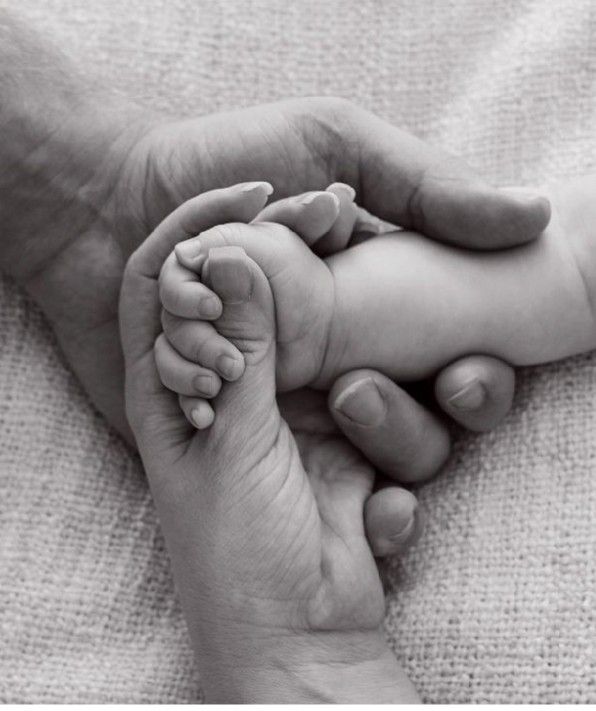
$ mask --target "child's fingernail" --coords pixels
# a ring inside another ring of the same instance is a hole
[[[221,247],[210,250],[209,258],[205,265],[203,276],[207,280],[222,302],[228,304],[239,304],[251,300],[253,285],[253,278],[250,266],[247,262],[247,256],[242,248],[233,246],[228,247]]]
[[[200,300],[199,305],[199,316],[206,318],[216,318],[220,316],[222,311],[222,306],[220,300],[215,296],[209,296]]]
[[[196,406],[195,406],[191,412],[191,417],[195,426],[200,430],[207,428],[213,423],[214,417],[213,409],[205,402],[201,402]]]
[[[316,203],[323,203],[333,201],[334,205],[338,211],[340,206],[339,199],[337,196],[330,192],[315,192],[307,195],[300,200],[300,205],[305,206],[312,205]]]
[[[458,392],[448,399],[448,404],[457,409],[465,411],[470,411],[479,409],[484,403],[486,399],[486,390],[480,381],[475,378],[459,390]]]
[[[346,417],[359,425],[366,426],[375,426],[382,422],[386,413],[386,405],[376,384],[372,378],[366,378],[348,386],[335,400],[333,407]]]
[[[347,196],[350,201],[354,200],[356,196],[356,192],[350,185],[338,182],[331,184],[326,190],[335,193],[339,192],[343,193]]]
[[[214,395],[216,391],[216,381],[212,376],[208,375],[198,375],[193,380],[193,386],[197,392],[203,395],[208,396]]]
[[[235,380],[241,376],[244,368],[242,361],[227,355],[220,355],[216,361],[216,366],[219,373],[228,380]]]
[[[238,187],[241,193],[248,193],[253,192],[258,190],[264,192],[266,196],[270,196],[274,191],[273,186],[269,183],[265,181],[256,181],[252,182],[242,183]]]

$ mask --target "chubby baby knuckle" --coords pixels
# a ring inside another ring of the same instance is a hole
[[[207,342],[200,340],[202,341],[195,342],[189,352],[189,359],[193,362],[197,364],[201,364],[205,365],[209,362],[208,353],[209,348]]]

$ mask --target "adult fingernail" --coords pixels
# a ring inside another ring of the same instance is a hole
[[[330,192],[315,192],[307,195],[304,198],[300,199],[300,204],[304,206],[312,205],[319,203],[323,204],[332,200],[337,210],[340,206],[339,199],[337,196]]]
[[[213,409],[205,402],[201,402],[196,406],[195,406],[191,412],[191,416],[194,424],[200,430],[207,428],[213,423],[214,417]]]
[[[386,404],[373,378],[366,378],[351,385],[338,395],[333,404],[334,408],[346,417],[361,426],[376,426],[382,422],[386,413]]]
[[[403,544],[409,539],[414,529],[416,522],[416,513],[417,505],[415,505],[412,511],[411,515],[406,523],[402,528],[388,536],[389,541],[394,544]]]
[[[528,206],[537,203],[541,203],[547,206],[551,206],[547,197],[531,191],[525,190],[515,190],[515,192],[510,193],[511,197],[522,205]]]
[[[215,318],[219,317],[222,311],[222,306],[220,300],[214,296],[209,296],[200,300],[199,305],[199,316],[206,318]]]
[[[228,380],[236,380],[243,373],[243,362],[233,357],[226,355],[220,355],[216,361],[216,366],[217,370],[222,376]]]
[[[479,380],[475,378],[468,383],[452,396],[447,401],[450,406],[459,410],[466,411],[471,411],[479,409],[485,402],[487,394],[485,388]]]
[[[198,375],[193,380],[193,386],[197,392],[206,396],[214,395],[216,390],[216,381],[212,376],[208,375]]]
[[[240,184],[237,188],[243,193],[250,193],[256,191],[261,191],[265,193],[265,195],[269,196],[273,193],[274,189],[272,185],[265,181],[255,181],[253,182],[248,182]]]

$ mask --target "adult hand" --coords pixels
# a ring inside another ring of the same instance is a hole
[[[131,439],[123,407],[123,365],[117,325],[117,301],[126,258],[165,215],[189,197],[215,187],[250,180],[270,180],[280,196],[316,189],[340,179],[355,186],[358,201],[376,215],[436,238],[479,249],[507,246],[532,239],[543,230],[549,219],[549,202],[538,197],[514,195],[489,187],[461,163],[342,99],[303,99],[181,122],[157,118],[101,88],[89,89],[89,77],[80,76],[64,57],[3,10],[0,14],[0,90],[4,99],[0,111],[3,139],[0,145],[0,220],[4,228],[0,248],[0,266],[28,289],[49,318],[67,358],[92,400],[114,426]],[[512,371],[491,361],[463,361],[449,369],[439,380],[438,399],[448,413],[467,426],[492,426],[510,403]],[[390,428],[394,410],[418,423],[420,410],[395,388],[388,397],[385,424]],[[337,422],[366,449],[367,433],[342,418]]]
[[[247,367],[239,382],[227,383],[217,398],[217,418],[206,432],[190,427],[175,394],[160,383],[153,345],[161,330],[158,277],[164,252],[172,248],[163,235],[177,241],[220,222],[248,220],[258,207],[259,190],[243,191],[241,186],[203,194],[171,215],[131,257],[124,276],[121,300],[122,340],[125,354],[127,410],[156,504],[207,697],[212,702],[324,701],[414,701],[418,698],[386,644],[381,628],[385,608],[381,582],[365,534],[362,515],[374,481],[374,469],[338,432],[326,412],[324,395],[305,390],[285,395],[281,418],[276,401],[275,364],[275,324],[273,298],[265,274],[254,271],[246,292],[241,291],[245,281],[221,274],[220,286],[212,285],[225,304],[217,328],[232,327]]]
[[[463,167],[423,143],[344,101],[322,99],[293,101],[215,117],[148,127],[137,124],[133,142],[125,131],[113,137],[111,167],[101,173],[109,185],[78,188],[103,199],[94,209],[63,203],[51,226],[44,224],[44,242],[40,246],[38,230],[20,238],[20,254],[27,254],[26,262],[14,254],[7,261],[48,315],[69,361],[99,410],[122,432],[128,432],[123,410],[121,354],[117,336],[116,310],[117,296],[125,257],[168,212],[193,195],[218,186],[257,178],[272,181],[278,196],[322,187],[339,178],[355,186],[359,199],[367,208],[398,224],[422,228],[431,237],[480,248],[511,245],[535,237],[548,222],[548,203],[536,198],[522,200],[486,186]],[[510,403],[511,372],[500,365],[464,361],[460,367],[450,369],[441,381],[440,400],[449,414],[464,424],[475,427],[492,426]],[[470,384],[480,389],[480,395],[456,394]],[[56,186],[49,185],[48,195],[55,197]]]

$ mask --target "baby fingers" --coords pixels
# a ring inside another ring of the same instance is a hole
[[[163,333],[156,339],[154,351],[156,366],[161,380],[164,386],[178,394],[193,397],[213,398],[219,393],[222,383],[220,377],[210,370],[184,359],[169,343]]]
[[[213,320],[219,318],[222,312],[221,299],[202,283],[196,273],[182,266],[177,259],[175,253],[172,252],[163,265],[159,278],[159,292],[162,305],[167,311],[176,316],[188,319],[200,319]]]
[[[178,318],[164,310],[162,314],[162,327],[165,335],[170,344],[180,356],[185,359],[217,373],[226,380],[235,381],[243,374],[245,366],[244,357],[235,346],[219,334],[211,323],[204,321],[198,321]]]

